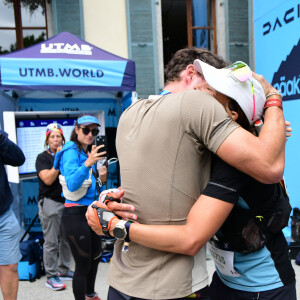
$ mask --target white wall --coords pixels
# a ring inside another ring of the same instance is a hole
[[[124,58],[128,58],[128,44],[127,35],[126,12],[126,0],[83,0],[84,27],[85,39],[88,42],[100,48]]]

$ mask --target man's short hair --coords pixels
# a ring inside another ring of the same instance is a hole
[[[199,59],[212,66],[219,69],[224,67],[228,65],[222,58],[216,55],[210,51],[204,48],[188,47],[190,48],[185,48],[177,51],[172,58],[168,63],[165,68],[165,79],[166,83],[174,81],[180,81],[180,74],[189,64],[193,64],[195,59]]]

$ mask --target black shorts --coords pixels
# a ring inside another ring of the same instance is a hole
[[[132,297],[124,294],[122,293],[110,286],[109,288],[107,300],[148,300],[150,299]],[[209,293],[209,288],[208,286],[196,292],[195,293],[195,297],[192,297],[196,299],[206,300],[210,300]],[[181,298],[171,299],[174,300],[189,300],[192,298],[188,298],[184,297],[185,298]]]
[[[297,300],[296,295],[296,287],[295,289],[296,280],[282,287],[266,291],[258,292],[250,292],[233,289],[225,285],[220,279],[215,271],[210,287],[210,292],[211,300],[218,300],[222,299],[231,300],[252,300],[256,299],[261,300]]]

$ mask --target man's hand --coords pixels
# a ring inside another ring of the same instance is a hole
[[[291,123],[289,121],[285,121],[286,131],[286,139],[287,141],[289,137],[291,137],[292,128],[290,127]]]
[[[94,210],[91,206],[88,206],[87,211],[85,215],[88,222],[88,224],[93,230],[96,234],[100,235],[104,235],[104,234],[101,227],[100,227],[96,216],[94,212]],[[93,202],[96,203],[96,202],[97,201]]]
[[[137,214],[136,216],[133,212],[135,211],[135,207],[132,205],[121,203],[119,203],[115,201],[105,201],[109,209],[122,219],[126,220],[131,219],[133,220],[137,220]],[[122,198],[125,192],[124,190],[120,190],[117,192],[111,192],[110,191],[109,196],[119,200]]]
[[[135,211],[135,207],[131,205],[127,204],[119,203],[113,201],[109,201],[107,204],[108,208],[112,211],[118,216],[122,219],[126,220],[130,219],[135,220],[137,220],[137,215],[132,212]]]
[[[99,201],[96,201],[89,206],[88,209],[91,208],[91,210],[87,210],[86,215],[86,217],[88,221],[88,223],[95,232],[100,235],[104,234],[105,235],[109,235],[109,231],[113,228],[110,227],[115,219],[115,225],[119,220],[119,218],[112,212],[111,212],[105,204]],[[94,214],[94,216],[91,215]]]

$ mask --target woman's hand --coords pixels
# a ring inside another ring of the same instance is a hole
[[[257,74],[253,72],[252,71],[253,78],[255,78],[261,85],[264,91],[265,95],[266,96],[271,93],[277,93],[273,95],[272,94],[272,98],[276,98],[281,99],[281,95],[279,93],[264,77],[264,76]]]
[[[102,166],[98,169],[99,177],[103,185],[104,184],[107,182],[107,167],[104,165]]]
[[[87,160],[84,162],[85,166],[89,168],[97,162],[98,160],[103,159],[106,153],[106,151],[98,153],[98,149],[99,150],[104,147],[104,145],[100,145],[98,146],[92,145],[92,148]]]

